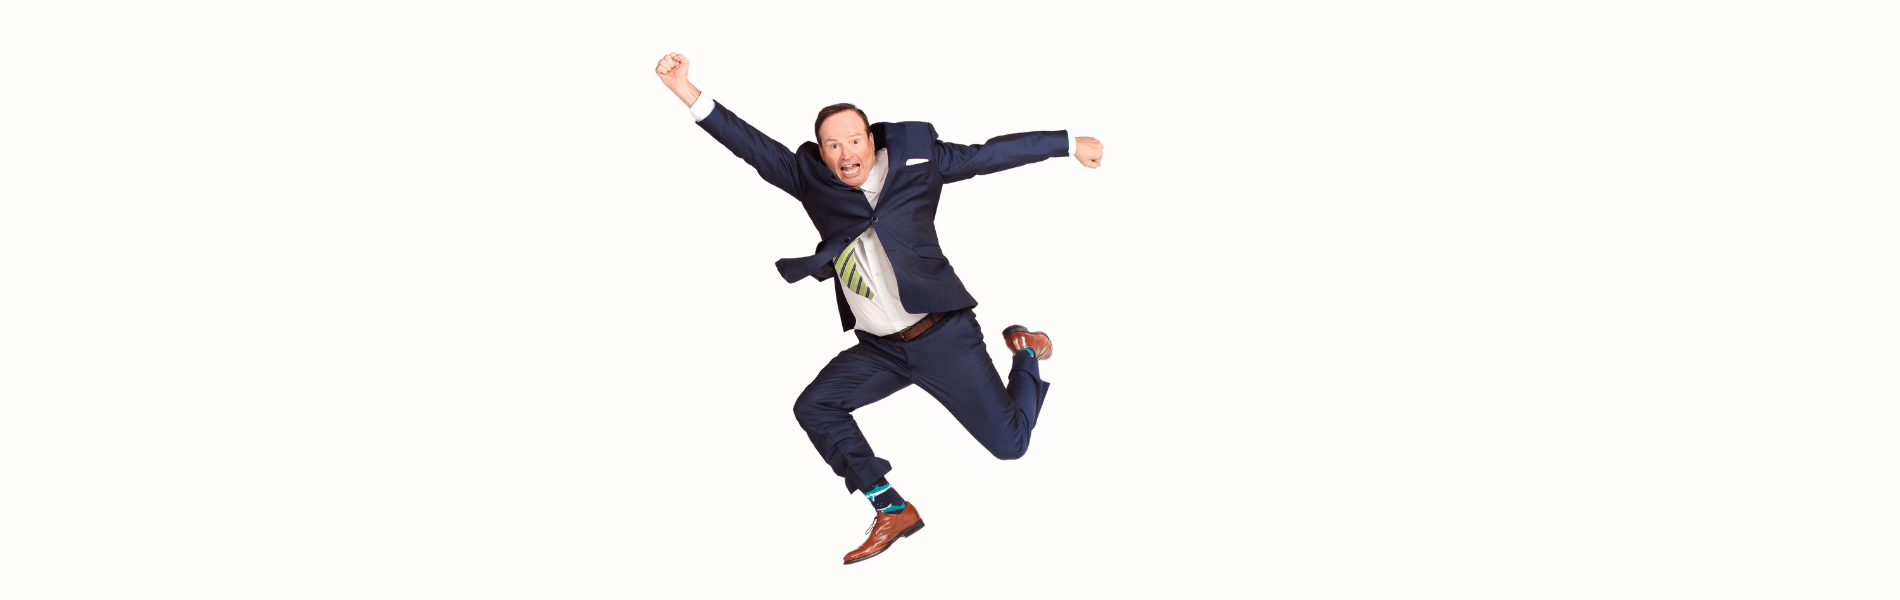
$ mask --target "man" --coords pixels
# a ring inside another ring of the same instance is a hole
[[[1103,146],[1092,137],[1069,138],[1065,132],[1031,132],[996,137],[979,146],[939,142],[931,125],[919,122],[871,124],[857,107],[844,103],[822,109],[814,126],[817,141],[804,143],[795,154],[749,125],[723,105],[706,98],[688,80],[689,60],[676,52],[660,59],[655,74],[685,103],[701,127],[756,170],[763,179],[801,201],[821,239],[813,256],[777,261],[786,281],[833,279],[844,330],[854,330],[859,342],[833,358],[796,400],[793,412],[820,454],[851,490],[864,493],[877,513],[866,542],[843,557],[845,565],[871,558],[924,527],[916,505],[905,500],[885,479],[891,464],[875,455],[849,413],[915,383],[931,394],[981,443],[1001,460],[1023,456],[1049,386],[1039,375],[1039,361],[1053,358],[1050,337],[1015,324],[1002,332],[1014,361],[1005,386],[989,357],[972,310],[977,303],[964,288],[940,248],[933,222],[941,185],[1069,154],[1091,169],[1099,166]]]

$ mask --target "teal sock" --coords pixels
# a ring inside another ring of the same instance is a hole
[[[875,509],[882,513],[891,514],[901,514],[908,505],[901,495],[881,477],[869,490],[863,491],[865,495]]]

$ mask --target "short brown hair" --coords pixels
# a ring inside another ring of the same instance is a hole
[[[848,110],[855,111],[863,119],[868,133],[870,123],[862,110],[858,109],[855,105],[848,103],[838,103],[821,109],[814,124],[814,137],[815,141],[823,142],[819,132],[820,127],[825,120],[834,115]]]

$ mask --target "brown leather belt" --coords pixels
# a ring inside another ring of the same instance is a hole
[[[927,315],[920,321],[904,329],[889,335],[881,337],[897,341],[908,341],[920,336],[932,326],[943,319],[947,313],[941,312],[935,312]]]

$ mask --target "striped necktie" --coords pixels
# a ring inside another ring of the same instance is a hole
[[[875,295],[858,266],[855,251],[865,234],[860,234],[843,252],[832,261],[836,273],[842,285],[847,289],[868,299],[874,299]],[[869,233],[870,229],[865,232]]]

